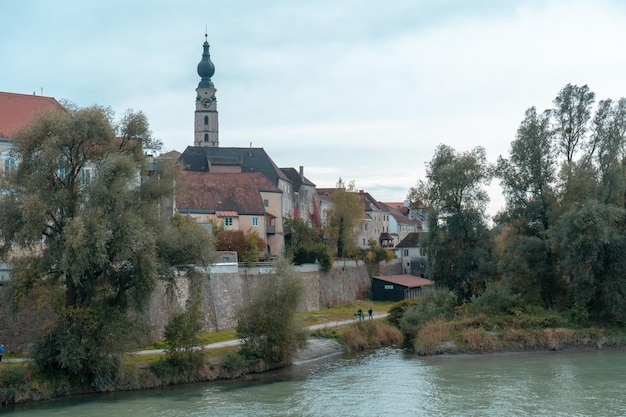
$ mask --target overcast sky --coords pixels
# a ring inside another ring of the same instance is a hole
[[[409,188],[421,178],[437,144],[445,143],[460,152],[483,146],[491,163],[506,155],[527,107],[548,108],[559,90],[568,83],[589,86],[599,99],[626,97],[626,2],[619,0],[490,1],[470,0],[312,0],[304,1],[252,0],[102,1],[0,0],[0,91],[51,96],[84,106],[98,104],[112,107],[119,116],[129,107],[146,113],[154,136],[164,141],[165,149],[182,151],[192,144],[197,77],[196,67],[201,58],[206,27],[216,70],[212,79],[217,90],[221,146],[262,147],[280,167],[304,167],[306,176],[320,187],[334,187],[339,176],[383,201],[404,201]],[[490,189],[492,215],[504,204],[496,183]]]

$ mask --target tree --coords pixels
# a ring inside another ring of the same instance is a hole
[[[555,133],[557,140],[557,150],[564,156],[566,163],[572,162],[576,154],[584,145],[585,136],[588,129],[588,125],[591,115],[591,108],[595,99],[595,93],[591,92],[587,85],[579,86],[567,84],[558,94],[553,103],[555,107],[552,113],[555,120]]]
[[[285,257],[296,264],[311,263],[319,262],[321,266],[328,269],[332,266],[330,250],[322,241],[322,237],[319,231],[310,226],[305,220],[298,218],[287,218],[285,221],[285,229],[290,232],[286,235],[286,242],[287,248]]]
[[[337,256],[341,258],[355,254],[357,248],[356,237],[356,228],[364,215],[364,209],[361,203],[353,181],[347,187],[340,177],[335,190],[331,197],[331,202],[332,206],[328,213],[328,217],[327,232],[329,237],[328,242],[336,251]]]
[[[194,264],[201,265],[206,265],[217,260],[214,238],[213,234],[200,225],[192,217],[185,217],[179,214],[174,214],[169,221],[163,224],[163,229],[159,234],[157,242],[158,258],[162,263],[162,268],[166,270],[172,265],[182,265],[182,266]]]
[[[298,321],[296,315],[301,300],[304,294],[304,284],[299,274],[283,259],[277,262],[274,272],[269,275],[264,283],[256,288],[250,303],[244,306],[238,313],[237,335],[243,341],[240,350],[245,358],[252,360],[261,359],[270,364],[289,364],[294,359],[298,349],[304,347],[306,343],[306,330]]]
[[[216,249],[219,251],[236,251],[238,255],[240,262],[251,263],[258,262],[260,258],[261,252],[265,247],[265,241],[259,237],[255,232],[251,230],[245,233],[239,230],[223,230],[217,234],[216,243]]]
[[[488,197],[483,187],[492,178],[492,169],[487,162],[484,149],[479,147],[471,151],[459,154],[447,145],[439,145],[427,168],[427,182],[422,181],[412,188],[408,197],[422,201],[430,208],[427,216],[429,232],[423,234],[420,244],[428,257],[428,272],[430,278],[456,292],[460,298],[468,298],[476,291],[480,291],[489,275],[493,248],[486,223],[485,213]]]
[[[12,278],[15,294],[23,294],[33,287],[47,287],[55,310],[54,323],[43,330],[31,354],[39,370],[65,372],[83,382],[98,385],[106,384],[115,377],[130,334],[131,324],[126,313],[132,309],[141,309],[149,299],[159,271],[158,238],[162,225],[158,213],[158,203],[167,190],[151,186],[152,178],[143,174],[144,145],[154,146],[145,116],[139,112],[127,112],[121,122],[115,125],[112,111],[98,106],[83,108],[68,105],[67,111],[50,110],[42,113],[13,137],[13,151],[20,162],[14,171],[6,173],[0,195],[0,256],[13,255],[14,271]]]
[[[532,107],[526,111],[525,118],[518,129],[516,139],[512,142],[508,160],[500,157],[498,161],[497,172],[500,178],[507,204],[505,211],[498,216],[499,223],[510,226],[502,229],[499,268],[502,274],[513,283],[513,290],[523,292],[527,301],[532,302],[542,299],[545,304],[553,304],[557,293],[561,290],[556,270],[557,264],[549,242],[547,232],[551,226],[553,209],[556,200],[554,188],[556,172],[556,152],[551,127],[550,111],[537,114],[536,108]]]

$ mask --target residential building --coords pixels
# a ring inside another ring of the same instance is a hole
[[[282,201],[282,191],[260,173],[199,172],[183,171],[181,180],[177,187],[175,202],[175,212],[192,217],[199,223],[203,224],[210,228],[213,222],[220,222],[227,230],[240,230],[244,232],[253,231],[267,243],[267,256],[280,256],[284,250],[283,218],[281,209]]]
[[[414,219],[409,218],[401,209],[396,208],[395,203],[381,203],[385,205],[390,213],[389,222],[389,232],[390,240],[386,247],[394,247],[410,233],[417,232],[420,230],[420,222]]]
[[[395,252],[397,258],[401,260],[402,267],[405,274],[410,274],[418,276],[425,276],[427,264],[426,262],[426,258],[420,251],[419,243],[421,232],[413,232],[408,234],[405,238],[396,245]]]
[[[281,168],[281,170],[292,184],[292,197],[293,217],[303,219],[309,222],[310,225],[319,227],[319,219],[315,219],[318,203],[317,191],[314,183],[313,183],[304,176],[304,167],[300,166],[299,172],[293,168]]]

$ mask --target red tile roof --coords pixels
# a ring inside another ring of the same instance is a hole
[[[177,188],[177,196],[176,205],[178,210],[196,210],[222,212],[235,212],[240,214],[265,214],[265,207],[260,192],[263,191],[281,193],[280,189],[260,173],[224,173],[204,172],[182,171],[181,186]]]
[[[408,288],[420,287],[434,284],[434,282],[430,280],[424,278],[418,277],[411,275],[393,275],[391,276],[374,276],[373,278],[383,281],[404,286]]]
[[[9,139],[14,133],[17,128],[28,123],[33,115],[49,107],[55,107],[61,110],[65,109],[52,97],[48,97],[4,92],[0,92],[0,138]]]

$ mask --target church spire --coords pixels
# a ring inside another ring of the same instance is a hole
[[[214,86],[210,78],[214,75],[215,67],[210,58],[208,38],[208,34],[205,32],[205,41],[203,45],[203,51],[202,58],[197,67],[198,75],[202,78],[197,88],[213,88]]]

